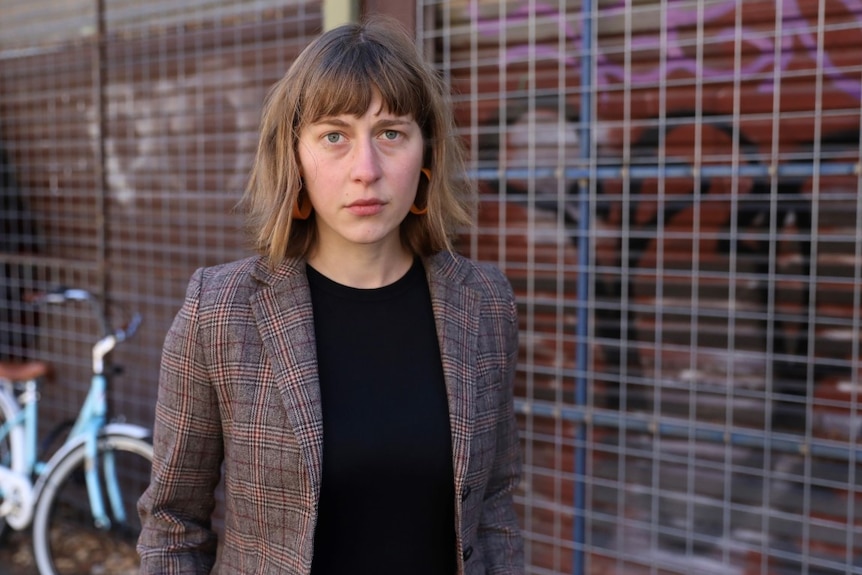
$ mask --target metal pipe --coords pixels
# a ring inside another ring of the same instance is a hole
[[[579,265],[576,300],[577,310],[576,341],[576,359],[577,373],[575,395],[576,405],[584,411],[587,407],[587,378],[589,358],[588,332],[590,277],[589,271],[590,251],[589,237],[590,225],[590,205],[591,185],[594,175],[590,167],[592,152],[591,125],[592,121],[592,82],[594,53],[592,49],[593,27],[592,0],[582,0],[581,58],[580,83],[581,88],[579,141],[581,165],[585,167],[585,175],[577,177],[579,194],[578,245],[578,261]],[[582,422],[575,430],[576,441],[575,450],[574,520],[573,525],[574,549],[573,567],[575,575],[585,574],[586,512],[586,472],[587,468],[586,437],[586,425]]]
[[[97,276],[98,286],[97,291],[104,300],[108,300],[109,280],[108,263],[109,219],[109,185],[107,179],[105,142],[107,121],[106,80],[105,74],[107,65],[106,48],[105,0],[95,0],[95,21],[96,31],[93,46],[95,64],[92,68],[92,78],[94,105],[97,117],[95,138],[96,142],[96,155],[94,163],[94,177],[97,188],[96,192],[97,246]]]
[[[827,440],[807,439],[793,434],[741,429],[736,428],[732,430],[720,425],[676,423],[667,419],[658,419],[648,414],[623,413],[607,410],[598,410],[580,405],[568,407],[546,402],[532,402],[516,399],[515,406],[516,413],[536,415],[575,423],[582,426],[604,427],[659,436],[698,440],[716,444],[723,444],[834,459],[840,461],[862,461],[862,448]],[[583,480],[576,477],[575,481],[579,483]]]
[[[702,178],[717,177],[752,177],[803,178],[812,177],[816,174],[820,176],[845,176],[862,174],[862,165],[858,162],[821,162],[816,165],[812,162],[788,162],[776,166],[764,165],[711,165],[698,167],[687,164],[644,165],[630,166],[615,164],[607,164],[600,166],[590,166],[586,163],[578,167],[571,167],[561,171],[554,168],[515,168],[502,170],[487,168],[481,168],[471,172],[469,177],[481,180],[492,181],[504,178],[517,179],[557,177],[576,180],[605,179],[647,179],[662,176],[666,178],[682,178],[698,176]]]

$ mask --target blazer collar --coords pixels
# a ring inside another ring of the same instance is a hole
[[[313,496],[318,497],[322,469],[323,427],[311,298],[303,259],[288,259],[275,269],[268,268],[264,260],[260,258],[252,274],[262,284],[252,297],[251,302],[263,343],[268,353],[276,382],[281,391],[289,419],[305,457]],[[473,422],[477,342],[479,330],[480,293],[464,284],[470,269],[464,260],[447,252],[443,252],[422,260],[427,276],[440,349],[449,406],[456,494],[462,489],[468,466]]]

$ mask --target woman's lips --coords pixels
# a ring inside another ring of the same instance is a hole
[[[383,210],[385,203],[379,200],[373,199],[361,200],[357,200],[346,206],[346,209],[352,214],[360,216],[369,216],[378,214]]]

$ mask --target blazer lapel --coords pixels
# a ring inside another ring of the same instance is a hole
[[[322,413],[311,298],[306,276],[302,268],[304,262],[297,260],[288,260],[274,273],[259,266],[254,275],[265,284],[250,300],[262,340],[270,359],[276,382],[283,396],[288,418],[304,456],[311,482],[311,493],[315,500],[318,496],[322,471],[322,452],[323,436]]]
[[[479,322],[480,294],[463,284],[464,268],[446,252],[425,261],[442,361],[449,406],[456,494],[460,494],[464,484],[469,464],[470,442],[473,431],[475,385],[476,377],[476,356]],[[460,497],[456,497],[458,508],[460,515]]]

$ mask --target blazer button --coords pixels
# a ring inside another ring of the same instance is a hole
[[[466,500],[470,494],[471,492],[471,488],[469,485],[465,485],[462,489],[461,494],[461,500],[462,502]]]
[[[463,561],[467,561],[472,555],[473,554],[473,550],[472,546],[469,546],[463,550],[462,557]]]

